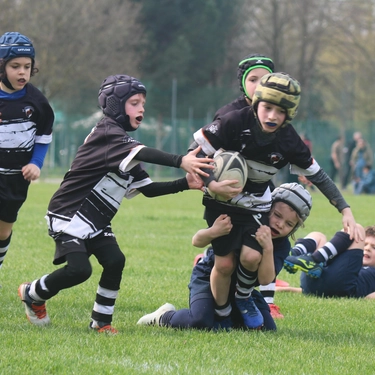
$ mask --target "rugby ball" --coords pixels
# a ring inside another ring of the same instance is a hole
[[[214,157],[214,166],[213,173],[215,180],[219,182],[225,180],[238,180],[238,183],[233,186],[244,188],[247,180],[248,172],[246,160],[244,158],[239,152],[233,151],[224,151]],[[212,192],[207,187],[207,190],[211,197],[219,201],[226,201],[226,199]]]

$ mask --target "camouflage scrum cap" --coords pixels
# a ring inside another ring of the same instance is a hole
[[[284,108],[286,111],[286,122],[291,121],[297,114],[300,98],[301,89],[298,81],[285,73],[278,72],[265,75],[256,87],[252,101],[255,111],[260,101],[268,102]]]

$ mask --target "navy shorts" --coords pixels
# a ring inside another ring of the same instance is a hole
[[[359,249],[354,249],[352,250],[348,250],[329,261],[324,268],[320,278],[316,279],[310,277],[302,271],[300,279],[301,287],[304,294],[311,294],[323,297],[356,297],[356,288],[358,276],[363,264],[363,251]]]
[[[29,181],[26,181],[21,173],[17,174],[9,175],[0,174],[0,220],[9,223],[14,223],[17,219],[18,213],[23,204],[27,198],[27,194],[30,183]]]

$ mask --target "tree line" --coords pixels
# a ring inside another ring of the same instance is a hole
[[[73,118],[92,114],[97,108],[96,97],[101,81],[110,74],[123,73],[139,77],[148,87],[146,117],[170,122],[173,81],[177,83],[176,115],[182,118],[210,118],[217,108],[239,95],[239,86],[236,75],[238,62],[246,55],[257,52],[273,58],[277,70],[287,72],[300,81],[303,90],[301,104],[297,120],[302,121],[327,121],[340,132],[354,125],[365,133],[367,128],[374,124],[373,99],[375,92],[375,0],[157,0],[2,0],[0,19],[2,31],[19,31],[32,39],[36,50],[36,61],[40,71],[31,81],[41,89],[57,108]]]

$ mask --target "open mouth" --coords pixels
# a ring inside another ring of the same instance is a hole
[[[273,228],[271,228],[271,235],[274,237],[279,235],[281,233]]]
[[[266,125],[270,127],[276,127],[277,125],[277,123],[270,122],[266,122]]]
[[[135,118],[137,119],[136,120],[139,122],[141,122],[143,120],[143,116],[139,116]]]

